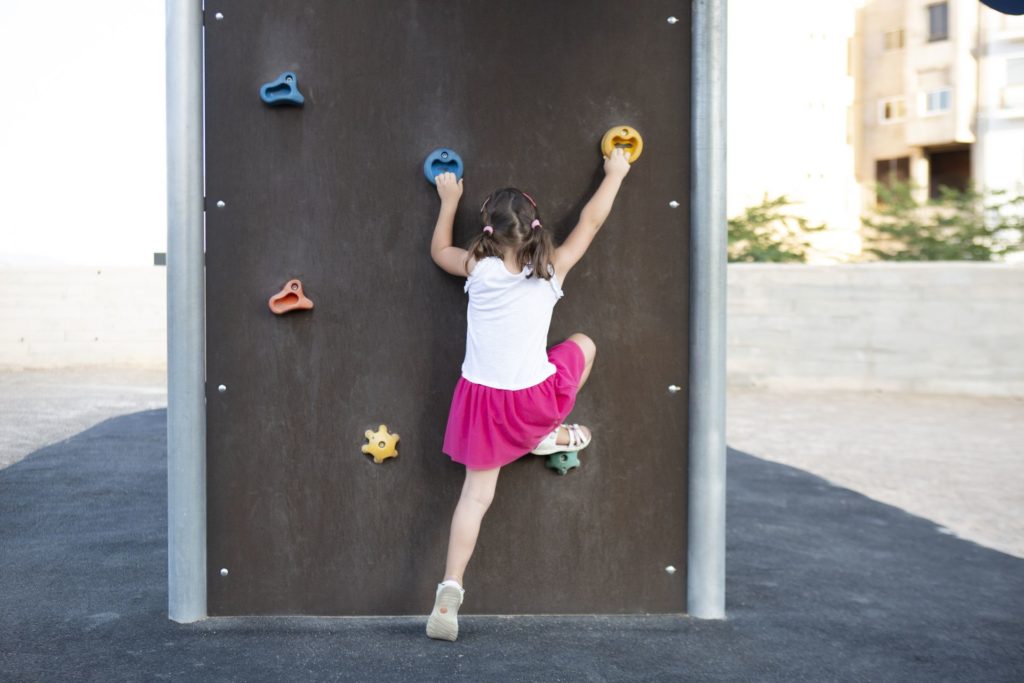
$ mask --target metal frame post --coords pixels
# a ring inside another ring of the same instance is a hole
[[[726,356],[726,249],[727,243],[726,190],[726,0],[692,0],[692,173],[691,192],[689,410],[689,458],[687,610],[692,617],[721,619],[725,618],[725,546],[726,478],[725,405]]]
[[[167,430],[168,531],[168,617],[177,622],[191,622],[207,617],[206,554],[206,427],[205,404],[205,308],[202,39],[203,17],[201,0],[166,0],[166,78],[168,229],[167,258],[167,371],[168,393]]]

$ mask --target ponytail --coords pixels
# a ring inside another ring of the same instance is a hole
[[[553,271],[552,261],[554,249],[551,233],[543,227],[534,199],[527,194],[515,188],[505,188],[495,192],[486,199],[481,208],[482,230],[469,242],[467,261],[471,257],[478,261],[489,256],[502,256],[504,248],[514,248],[516,265],[522,270],[528,265],[533,269],[526,277],[536,276],[545,280],[550,279]]]

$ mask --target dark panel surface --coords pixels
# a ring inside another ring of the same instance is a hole
[[[561,478],[532,455],[505,467],[467,574],[465,613],[614,613],[681,612],[685,609],[686,392],[669,393],[669,384],[687,385],[690,2],[382,2],[211,1],[206,12],[208,547],[209,614],[426,614],[443,571],[450,517],[461,487],[463,470],[440,451],[447,412],[465,349],[465,281],[442,272],[428,253],[439,200],[420,170],[424,156],[436,146],[451,146],[466,160],[466,190],[456,223],[455,242],[461,245],[480,228],[476,211],[487,192],[510,183],[531,193],[560,243],[601,177],[598,141],[609,126],[630,123],[644,135],[644,154],[628,176],[610,218],[591,249],[568,277],[552,323],[550,343],[582,330],[598,343],[597,363],[571,418],[593,428],[596,439],[581,455],[583,466]],[[269,108],[259,101],[258,89],[284,71],[294,71],[307,102],[302,109]],[[266,300],[292,278],[300,278],[316,309],[280,317],[270,314]],[[378,465],[360,451],[364,431],[383,423],[400,434],[399,456]]]

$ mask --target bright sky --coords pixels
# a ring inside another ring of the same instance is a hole
[[[7,89],[0,115],[0,233],[0,264],[54,262],[100,265],[152,265],[154,252],[166,251],[164,44],[164,0],[0,0],[0,57]]]
[[[154,252],[166,251],[164,0],[0,0],[0,59],[9,88],[0,118],[0,233],[0,265],[57,262],[96,265],[152,265]],[[787,157],[801,179],[807,161],[777,136],[763,136],[763,126],[751,127],[743,112],[756,110],[759,119],[788,132],[807,128],[807,121],[783,110],[780,121],[768,120],[760,102],[771,98],[756,87],[764,70],[735,68],[763,36],[763,19],[771,20],[771,12],[754,20],[738,20],[759,8],[763,0],[731,0],[730,40],[730,193],[737,202],[748,201],[735,188],[753,187],[757,198],[767,189],[765,164],[743,162],[772,157],[771,177],[790,183],[784,189],[793,194],[791,179],[776,166]],[[797,50],[807,49],[805,28],[795,27],[791,41]],[[769,70],[776,74],[791,56],[788,52]],[[835,43],[845,59],[845,39]],[[798,0],[812,10],[815,0]],[[790,152],[780,155],[777,146],[782,143]],[[843,205],[830,196],[828,206]],[[842,102],[830,92],[821,96]]]

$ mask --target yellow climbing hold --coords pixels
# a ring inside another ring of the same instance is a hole
[[[600,146],[603,156],[608,157],[615,148],[624,148],[629,155],[628,160],[630,164],[634,163],[640,156],[643,150],[643,141],[638,131],[633,127],[626,125],[621,125],[609,129],[602,138]]]
[[[369,443],[362,445],[362,452],[372,455],[375,463],[382,463],[385,459],[394,457],[398,455],[397,448],[397,443],[400,437],[397,433],[389,433],[386,425],[380,424],[378,431],[366,430],[365,435]]]

